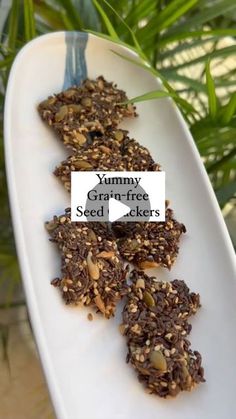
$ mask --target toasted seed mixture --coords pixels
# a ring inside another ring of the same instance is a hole
[[[113,171],[124,171],[125,169],[124,163],[121,158],[120,147],[118,142],[114,140],[107,141],[107,138],[103,139],[94,140],[93,144],[86,149],[78,150],[77,153],[69,157],[64,161],[55,169],[54,173],[62,182],[65,188],[70,192],[71,186],[71,172],[76,171],[92,171],[96,170]]]
[[[71,180],[70,176],[72,171],[91,171],[95,170],[118,171],[156,171],[160,170],[160,166],[154,162],[148,150],[137,142],[127,136],[127,132],[123,130],[117,130],[117,131],[109,133],[100,138],[95,139],[93,143],[85,149],[81,149],[61,163],[55,170],[54,173],[63,183],[65,188],[70,191],[71,186],[70,182]],[[121,133],[123,137],[122,141],[115,140],[117,132]]]
[[[39,104],[38,109],[42,119],[52,126],[65,145],[76,150],[81,147],[84,147],[93,141],[94,136],[104,133],[107,128],[116,128],[123,118],[136,116],[135,109],[131,104],[123,105],[121,103],[127,101],[127,97],[124,91],[118,89],[114,83],[108,82],[101,76],[94,80],[86,80],[79,86],[74,86],[60,93],[50,97]]]
[[[166,207],[166,221],[159,223],[113,223],[113,230],[105,223],[95,222],[91,223],[71,222],[70,208],[60,216],[54,216],[52,220],[46,223],[46,228],[51,237],[51,241],[56,243],[61,254],[61,277],[53,279],[52,284],[59,289],[66,304],[84,305],[94,307],[107,318],[114,316],[117,302],[125,296],[127,300],[123,312],[123,322],[120,326],[121,333],[126,336],[128,349],[127,359],[137,372],[139,380],[144,384],[148,392],[164,397],[176,396],[180,391],[186,390],[191,391],[196,384],[204,381],[204,371],[201,365],[201,354],[191,349],[187,336],[192,331],[188,319],[200,308],[200,299],[198,294],[192,293],[183,281],[161,282],[154,277],[149,277],[141,270],[135,270],[130,274],[131,286],[127,285],[126,278],[128,269],[124,267],[121,257],[143,269],[161,266],[170,269],[178,254],[180,236],[186,231],[185,226],[174,219],[172,210]],[[65,188],[70,191],[70,175],[72,171],[102,170],[107,171],[161,171],[160,165],[154,162],[149,151],[135,140],[128,137],[128,132],[117,127],[123,118],[136,116],[135,108],[130,104],[126,106],[120,104],[127,100],[126,94],[101,76],[94,80],[85,80],[80,87],[74,86],[65,91],[50,97],[39,105],[38,109],[41,116],[56,132],[66,147],[71,149],[73,153],[55,169],[54,173],[63,183]],[[93,314],[88,312],[87,319],[93,321]]]
[[[189,317],[196,313],[201,304],[199,295],[191,292],[184,281],[176,280],[169,282],[163,282],[148,276],[142,271],[134,270],[131,274],[132,283],[123,312],[123,322],[120,326],[121,333],[126,337],[128,349],[127,359],[137,372],[139,381],[143,383],[149,393],[154,393],[161,397],[175,396],[181,391],[190,391],[199,383],[204,381],[204,371],[201,365],[201,355],[190,348],[190,342],[185,338],[191,332],[191,326],[188,322]]]
[[[50,221],[46,223],[46,228],[51,237],[51,241],[56,243],[61,253],[61,277],[53,280],[52,284],[60,289],[63,298],[67,304],[77,304],[89,306],[95,306],[105,317],[109,318],[114,315],[117,302],[124,296],[127,291],[126,278],[127,270],[125,269],[117,248],[116,242],[113,234],[106,223],[95,222],[93,223],[71,222],[70,213],[70,209],[68,209],[60,216],[56,216]]]
[[[120,253],[124,259],[135,264],[141,269],[146,269],[161,266],[170,269],[175,261],[177,257],[179,249],[179,243],[181,235],[187,231],[184,225],[173,218],[173,210],[167,207],[166,212],[166,221],[157,223],[153,222],[143,222],[113,223],[113,229],[118,239],[118,246]]]
[[[121,145],[121,151],[125,165],[125,170],[130,171],[160,171],[161,167],[159,164],[155,163],[148,149],[140,144],[136,141],[127,137]]]

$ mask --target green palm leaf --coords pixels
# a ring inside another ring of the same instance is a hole
[[[206,68],[206,83],[208,95],[208,97],[209,113],[213,121],[216,120],[217,112],[217,99],[216,95],[214,82],[210,71],[210,61],[207,61]]]
[[[24,1],[24,22],[25,36],[25,40],[28,41],[29,41],[34,38],[34,37],[36,33],[35,28],[34,11],[33,4],[32,0],[26,0],[28,1]]]
[[[234,0],[225,0],[209,2],[205,0],[202,3],[202,9],[184,22],[182,22],[177,25],[168,32],[172,34],[175,33],[180,33],[186,30],[190,31],[194,28],[201,26],[206,23],[208,23],[212,20],[220,16],[232,11],[236,10],[236,4]]]

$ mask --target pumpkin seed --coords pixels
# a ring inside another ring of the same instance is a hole
[[[88,230],[87,235],[89,240],[93,241],[97,241],[97,237],[93,230]]]
[[[123,132],[120,130],[116,130],[114,134],[115,139],[120,142],[123,140],[124,136]]]
[[[70,98],[76,94],[76,90],[74,89],[69,89],[67,90],[63,93],[66,98]]]
[[[182,372],[184,379],[187,379],[188,375],[189,377],[189,372],[186,366],[184,364],[182,367]]]
[[[73,112],[77,112],[76,113],[81,111],[82,109],[81,105],[79,104],[71,104],[69,105],[68,106],[69,110],[72,110]]]
[[[151,352],[149,357],[150,361],[155,369],[157,369],[163,372],[165,372],[167,369],[167,364],[166,359],[161,351],[160,350],[158,351],[153,351]]]
[[[91,164],[86,161],[82,160],[77,160],[79,161],[76,161],[73,163],[76,168],[81,169],[89,169],[93,167]]]
[[[147,306],[150,307],[154,307],[155,305],[155,301],[152,295],[147,291],[145,291],[143,295],[143,299]]]
[[[56,229],[58,225],[56,222],[52,221],[48,222],[47,223],[46,221],[45,226],[47,230],[48,231],[52,231]]]
[[[142,375],[146,375],[147,376],[151,375],[149,370],[148,370],[144,368],[139,365],[137,367],[138,371],[140,371]]]
[[[86,80],[85,85],[88,90],[94,90],[95,88],[94,84],[89,80]]]
[[[82,98],[81,102],[82,106],[87,107],[91,107],[92,105],[92,99],[88,97],[83,97],[85,98]]]
[[[56,114],[55,116],[55,120],[58,122],[62,121],[68,113],[68,109],[67,105],[62,105],[64,106],[61,106],[59,110]]]
[[[139,244],[137,240],[136,239],[132,239],[134,240],[131,240],[129,244],[129,248],[132,250],[134,250],[138,248],[139,248]]]
[[[75,138],[79,145],[81,145],[81,146],[86,143],[87,140],[85,136],[82,134],[78,132],[77,131],[74,135]]]

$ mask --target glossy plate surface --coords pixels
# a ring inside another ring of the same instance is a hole
[[[171,273],[161,269],[155,272],[163,279],[184,279],[192,290],[201,293],[202,307],[192,321],[193,326],[191,337],[193,347],[202,353],[207,382],[190,393],[184,393],[173,400],[163,400],[145,393],[130,366],[125,364],[126,348],[125,341],[118,331],[120,310],[115,319],[108,321],[96,315],[93,323],[87,320],[87,309],[67,308],[62,302],[59,294],[50,284],[50,280],[59,274],[60,259],[44,228],[44,221],[61,212],[69,205],[69,196],[51,172],[66,155],[65,149],[53,133],[41,120],[36,109],[37,104],[49,95],[60,91],[87,74],[90,79],[102,74],[106,79],[114,81],[132,97],[160,87],[159,82],[144,70],[117,56],[111,50],[133,57],[133,53],[120,46],[91,35],[59,32],[40,37],[25,46],[18,55],[12,68],[7,91],[5,114],[5,144],[8,180],[16,240],[28,305],[41,358],[57,417],[61,419],[230,419],[236,418],[235,395],[236,359],[236,289],[234,255],[228,234],[214,195],[194,143],[182,118],[171,100],[165,99],[138,104],[139,117],[123,124],[137,140],[149,148],[156,161],[160,162],[166,173],[166,196],[170,199],[177,218],[186,224],[187,232],[182,241],[179,257]]]

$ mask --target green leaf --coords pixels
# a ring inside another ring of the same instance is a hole
[[[157,22],[157,26],[159,27],[159,31],[168,27],[175,22],[189,10],[199,1],[197,0],[187,0],[183,1],[179,0],[174,0],[161,11],[158,17]]]
[[[206,53],[202,55],[201,56],[191,60],[189,59],[186,61],[182,63],[175,66],[167,66],[166,65],[165,70],[179,70],[179,69],[187,67],[192,66],[199,63],[204,62],[209,59],[212,60],[216,58],[223,57],[228,57],[231,55],[236,55],[236,48],[235,44],[230,46],[218,49],[216,49],[212,52]]]
[[[169,96],[173,97],[176,103],[177,103],[183,107],[182,111],[184,110],[188,113],[198,113],[196,109],[189,103],[184,99],[179,96],[177,91],[175,91],[172,87],[159,71],[155,69],[147,63],[133,59],[117,52],[118,51],[113,51],[115,54],[128,61],[144,69],[149,72],[162,81],[163,85],[167,90],[169,92]]]
[[[142,59],[146,60],[147,58],[138,41],[134,33],[127,23],[126,22],[106,0],[102,0],[112,11],[118,18],[128,30],[130,33],[131,34],[134,45],[135,46],[138,53]]]
[[[102,33],[90,30],[84,30],[85,32],[90,33],[101,38],[112,42],[118,45],[124,46],[125,47],[135,52],[136,52],[136,49],[128,44],[119,39],[119,38],[115,40],[111,36],[106,34],[102,34]],[[116,52],[112,50],[111,51],[113,52],[120,56],[122,55]]]
[[[104,22],[108,32],[113,40],[119,40],[119,37],[116,32],[112,24],[107,15],[103,9],[100,5],[97,0],[93,0],[93,2],[101,16]]]
[[[63,8],[66,13],[62,13],[62,18],[64,15],[65,22],[67,22],[67,27],[73,30],[81,30],[83,25],[82,24],[81,20],[76,8],[73,4],[71,0],[57,0],[57,1]]]
[[[225,107],[221,116],[221,120],[223,124],[227,125],[232,119],[236,111],[236,92],[234,92],[231,97],[228,103]]]
[[[8,31],[10,16],[10,12],[12,11],[9,11],[6,16],[4,21],[2,23],[2,27],[1,31],[0,42],[4,43],[5,42],[8,35]]]
[[[28,41],[29,41],[35,37],[35,26],[34,13],[33,4],[32,0],[26,0],[22,3],[24,3],[24,22],[25,40]]]
[[[202,30],[190,31],[178,33],[174,34],[176,35],[169,36],[165,35],[158,39],[158,46],[163,48],[165,46],[170,43],[176,42],[181,40],[198,38],[207,37],[213,37],[217,38],[230,36],[235,37],[236,35],[236,29],[222,28],[223,29]]]
[[[44,2],[37,2],[35,3],[34,4],[35,12],[37,16],[40,16],[40,21],[41,19],[45,22],[51,27],[47,29],[60,30],[64,29],[64,21],[63,21],[61,12],[60,12],[48,4]]]
[[[174,99],[177,103],[181,104],[181,105],[185,110],[186,111],[190,113],[194,113],[196,112],[192,105],[187,102],[183,99],[179,97],[174,93],[173,93],[157,90],[149,92],[148,92],[142,95],[133,98],[128,101],[125,102],[125,104],[130,103],[134,103],[157,99],[170,97]]]
[[[140,67],[141,67],[152,74],[156,77],[160,79],[162,81],[163,85],[167,90],[167,91],[171,93],[176,94],[176,92],[168,82],[163,76],[161,72],[154,68],[147,62],[143,60],[139,60],[131,58],[125,55],[121,54],[116,51],[112,50],[113,53],[122,58]],[[138,55],[136,50],[134,48],[134,50],[136,53]]]
[[[207,6],[202,10],[199,10],[199,12],[194,14],[193,16],[180,23],[174,27],[169,31],[169,34],[181,33],[185,30],[191,30],[197,26],[201,26],[206,23],[226,13],[231,11],[236,10],[236,2],[233,0],[221,0],[216,3],[215,0],[212,2],[206,1],[203,3]]]
[[[184,55],[184,61],[186,61],[189,57],[191,58],[190,53],[195,50],[196,52],[196,47],[200,47],[201,48],[200,52],[203,51],[205,44],[209,43],[209,42],[213,43],[215,40],[213,36],[212,38],[200,39],[202,38],[194,39],[189,41],[183,42],[177,42],[175,47],[169,47],[165,48],[163,52],[159,52],[158,57],[157,56],[158,61],[163,61],[168,58],[171,62],[178,57],[182,58],[183,54]],[[189,56],[185,56],[189,50],[190,50]],[[180,56],[180,53],[184,53],[182,54]]]
[[[157,26],[159,32],[164,29],[168,27],[175,22],[189,10],[199,1],[197,0],[174,0],[167,6],[161,11],[156,21]]]
[[[13,0],[12,2],[12,6],[10,12],[9,19],[8,38],[8,47],[13,50],[15,49],[17,37],[18,28],[19,8],[19,0]]]
[[[151,65],[150,67],[149,63],[137,58],[132,58],[123,54],[116,52],[118,51],[112,50],[111,50],[114,54],[127,61],[131,62],[131,63],[143,68],[144,69],[152,73],[152,74],[157,76],[157,73],[159,76],[159,74],[158,70],[155,70]],[[126,44],[122,44],[125,46],[134,51],[137,55],[138,58],[138,54],[135,48],[129,48],[131,47]]]
[[[236,127],[230,126],[224,127],[216,121],[213,126],[212,120],[208,116],[209,120],[202,118],[196,123],[191,125],[191,131],[197,145],[202,155],[204,155],[210,150],[213,152],[218,154],[220,159],[222,154],[228,149],[230,151],[235,143],[236,131]]]
[[[209,113],[211,116],[212,120],[215,120],[217,115],[217,101],[215,89],[214,81],[211,75],[210,70],[210,62],[209,60],[206,64],[206,70],[205,68],[206,74],[206,83],[208,95],[208,99]]]
[[[206,86],[201,82],[192,78],[182,75],[181,75],[176,72],[170,72],[162,71],[162,72],[168,80],[178,81],[191,87],[191,89],[195,92],[201,92],[206,93]]]
[[[175,22],[196,4],[198,0],[173,0],[157,15],[154,16],[144,27],[139,30],[138,35],[139,40],[143,40],[146,41],[145,46],[146,47],[153,44],[153,38],[157,36],[164,29],[168,27]]]
[[[74,31],[75,29],[74,23],[71,20],[68,16],[68,15],[65,11],[61,11],[61,16],[63,23],[63,27],[68,31]]]
[[[124,103],[124,104],[141,102],[149,100],[157,99],[162,98],[171,97],[173,96],[169,93],[164,91],[155,90],[157,91],[152,91],[139,96],[133,98],[125,102]]]
[[[227,154],[222,157],[222,158],[210,165],[209,165],[207,169],[208,173],[211,173],[218,170],[224,166],[225,164],[226,163],[233,158],[235,158],[236,156],[236,147],[235,147]]]
[[[195,108],[193,105],[183,98],[178,95],[177,92],[173,96],[174,99],[177,104],[180,105],[180,109],[184,110],[188,113],[193,114],[198,114],[199,116],[199,113]]]
[[[236,180],[233,180],[220,188],[217,190],[216,191],[216,196],[218,200],[220,205],[223,206],[233,197],[235,196],[236,186]]]
[[[8,68],[11,64],[14,58],[14,56],[9,55],[8,57],[2,60],[0,60],[0,70],[3,69],[4,69]]]
[[[130,11],[126,17],[125,19],[126,23],[130,26],[133,25],[133,27],[139,26],[138,25],[138,23],[145,18],[149,18],[152,13],[156,10],[157,6],[155,1],[151,0],[142,0],[137,3],[134,7],[131,7]]]

